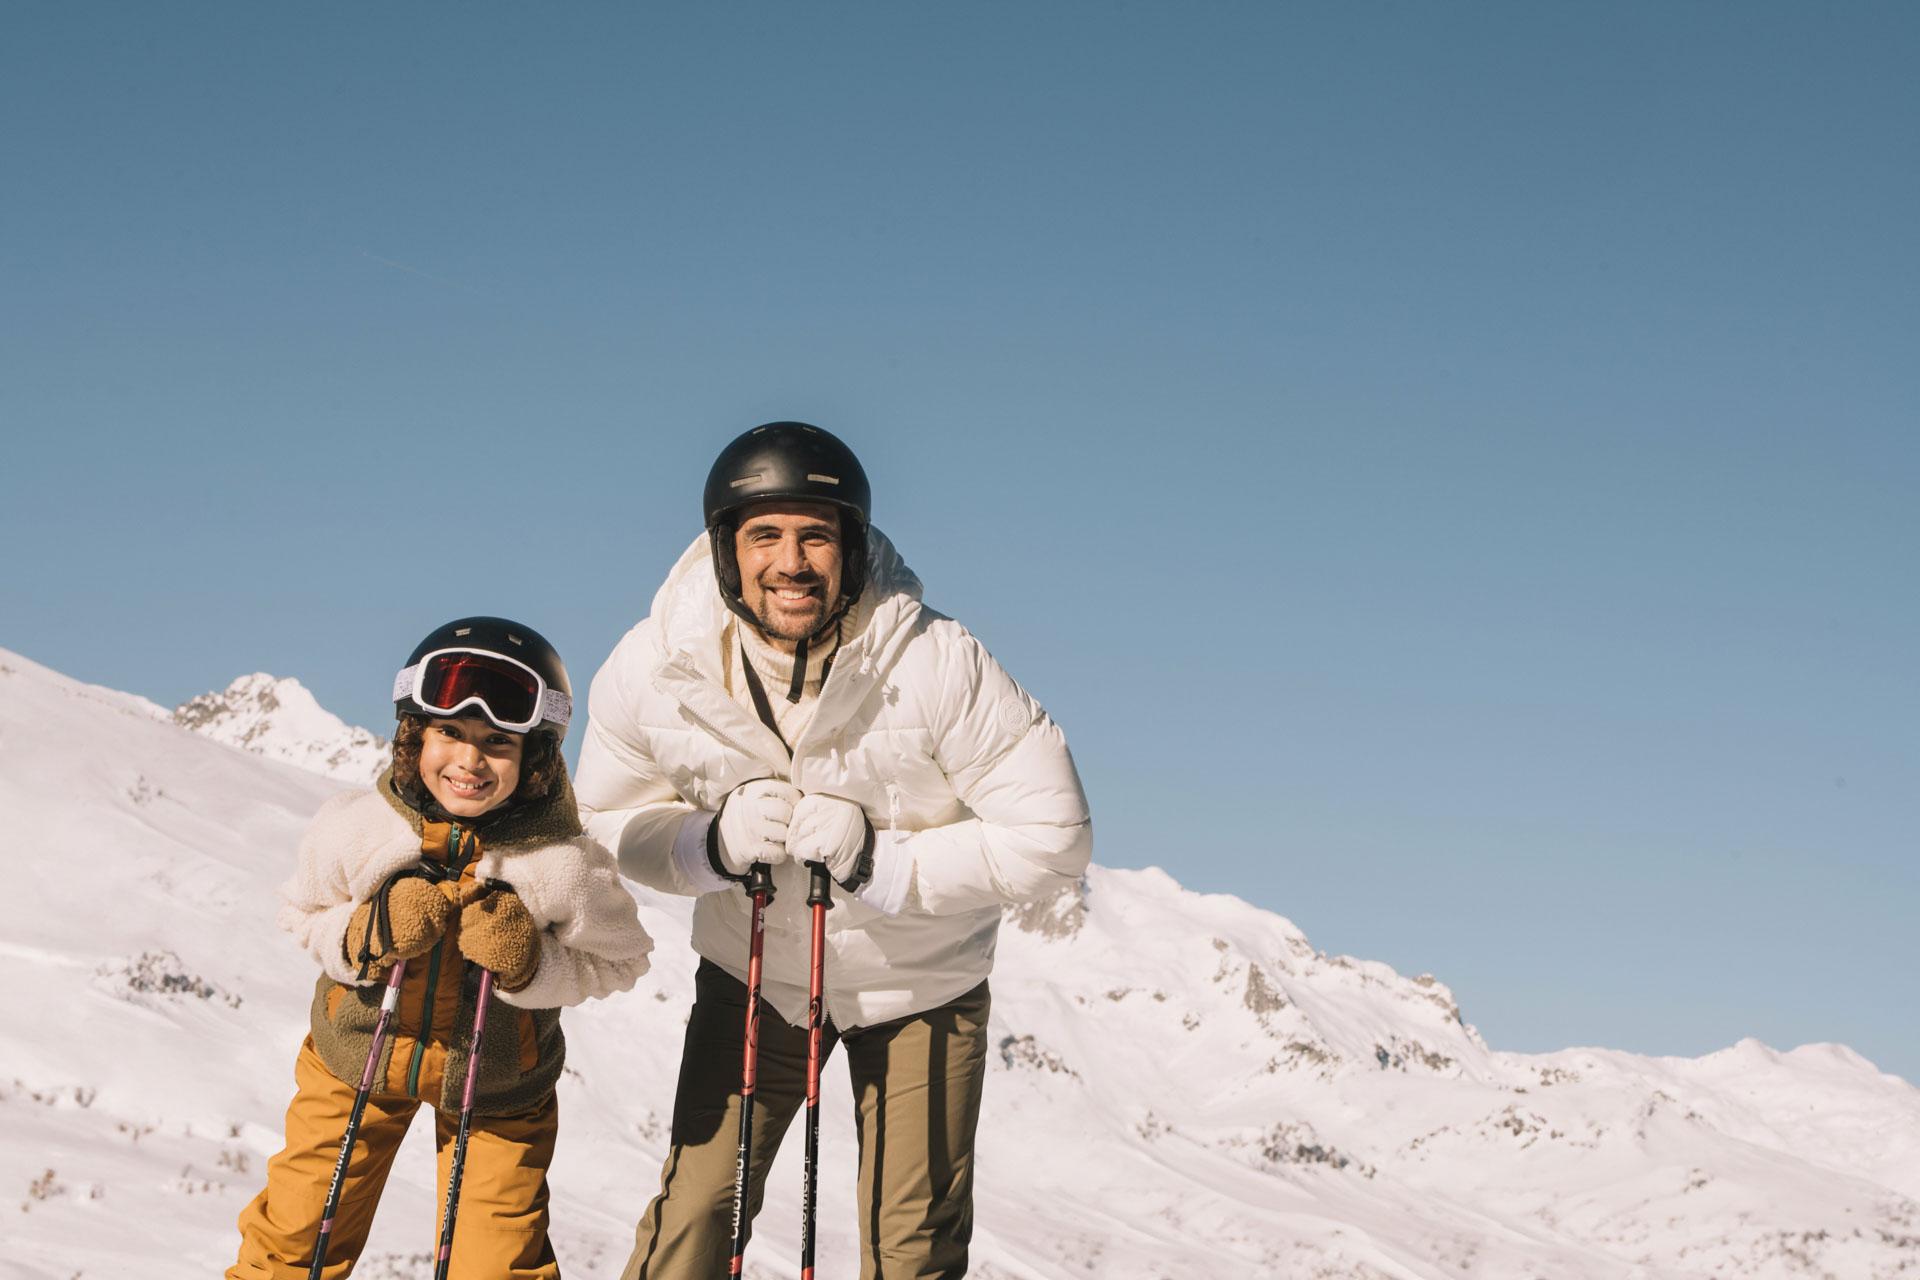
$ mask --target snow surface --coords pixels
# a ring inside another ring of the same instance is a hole
[[[1920,1091],[1835,1044],[1778,1052],[1751,1040],[1698,1059],[1652,1058],[1594,1048],[1524,1056],[1486,1047],[1440,981],[1317,951],[1292,923],[1234,898],[1184,892],[1165,872],[1094,869],[1076,892],[1007,913],[993,985],[992,1068],[980,1141],[974,1275],[1003,1278],[1116,1277],[1487,1278],[1663,1280],[1681,1277],[1920,1278]],[[186,730],[144,700],[81,684],[0,649],[0,811],[11,902],[0,950],[0,1175],[0,1276],[205,1278],[232,1262],[237,1217],[277,1146],[313,979],[311,964],[271,923],[299,830],[324,798],[342,788],[331,716],[310,753],[276,716],[277,763]],[[694,960],[686,945],[690,902],[636,890],[657,966],[633,993],[569,1011],[561,1145],[553,1172],[556,1249],[569,1276],[615,1275],[660,1167]],[[434,1222],[430,1125],[418,1124],[402,1153],[358,1276],[425,1276]],[[820,1272],[855,1273],[854,1149],[844,1068],[836,1062],[825,1086]],[[798,1134],[782,1150],[747,1270],[755,1278],[797,1270]]]

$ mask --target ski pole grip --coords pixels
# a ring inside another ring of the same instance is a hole
[[[767,902],[772,902],[774,895],[774,883],[770,866],[756,862],[750,866],[746,877],[745,886],[749,896],[764,894]]]
[[[807,863],[809,873],[809,891],[807,902],[809,906],[823,905],[830,908],[832,904],[831,893],[831,877],[827,867],[823,862],[811,862]]]

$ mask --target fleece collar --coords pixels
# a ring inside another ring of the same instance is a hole
[[[464,825],[477,832],[488,849],[503,851],[562,843],[583,833],[569,780],[563,770],[558,788],[545,802],[529,807],[510,805]],[[424,838],[427,821],[445,822],[449,819],[438,811],[430,818],[414,808],[394,786],[390,767],[375,781],[375,789],[416,835]]]

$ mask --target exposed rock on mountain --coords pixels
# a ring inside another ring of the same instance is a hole
[[[224,690],[200,695],[176,708],[171,717],[176,724],[224,744],[328,776],[356,783],[370,782],[385,767],[390,755],[390,743],[364,729],[349,726],[325,710],[298,680],[258,673],[237,678]]]

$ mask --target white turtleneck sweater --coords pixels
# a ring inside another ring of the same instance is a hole
[[[736,619],[728,628],[724,648],[723,667],[727,692],[757,720],[758,715],[749,685],[739,665],[743,647],[761,680],[780,735],[791,749],[810,722],[825,682],[824,671],[839,646],[839,628],[809,645],[806,673],[799,702],[788,702],[796,655],[775,647],[757,627],[747,625]]]

